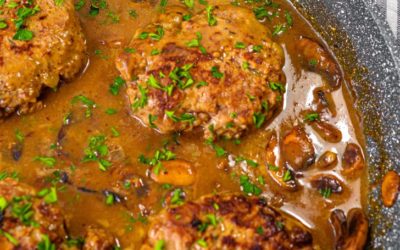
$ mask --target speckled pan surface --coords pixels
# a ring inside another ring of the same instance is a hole
[[[400,171],[400,52],[388,25],[380,15],[379,11],[373,0],[298,0],[293,3],[301,10],[309,15],[311,21],[333,50],[347,72],[355,72],[349,75],[357,98],[357,107],[363,118],[367,146],[366,150],[369,163],[369,177],[370,181],[369,194],[369,214],[371,226],[369,244],[369,249],[400,249],[400,202],[390,209],[382,206],[380,195],[380,182],[383,175],[389,169]]]

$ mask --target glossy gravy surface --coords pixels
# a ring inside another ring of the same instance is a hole
[[[156,214],[165,204],[164,200],[171,188],[149,181],[147,166],[139,163],[138,158],[141,154],[149,156],[169,141],[178,158],[192,162],[196,172],[196,184],[183,188],[187,201],[215,192],[236,191],[241,193],[238,179],[225,169],[226,159],[217,158],[214,150],[204,143],[200,132],[186,133],[179,136],[162,135],[144,126],[130,115],[129,108],[122,89],[117,97],[110,94],[109,86],[118,75],[114,65],[115,57],[126,47],[137,28],[146,26],[159,11],[158,3],[108,0],[108,10],[103,10],[95,17],[88,15],[88,4],[78,12],[87,38],[89,61],[83,73],[73,82],[63,84],[56,92],[50,90],[43,94],[44,109],[32,114],[22,116],[14,115],[0,124],[0,168],[1,172],[16,173],[20,179],[38,188],[56,185],[59,191],[59,202],[66,215],[71,235],[80,235],[87,224],[101,224],[118,238],[123,248],[138,248],[146,234],[147,216]],[[263,195],[271,199],[286,213],[299,219],[311,230],[315,241],[325,249],[333,248],[333,233],[328,221],[330,213],[335,207],[346,211],[355,207],[362,207],[364,196],[362,190],[365,178],[347,179],[340,175],[342,155],[348,142],[362,144],[359,129],[360,123],[351,105],[352,99],[343,85],[332,94],[338,116],[334,117],[325,116],[325,120],[339,128],[343,136],[340,143],[328,143],[318,136],[309,125],[304,126],[313,142],[317,157],[328,150],[338,153],[339,162],[335,168],[322,171],[313,166],[302,172],[302,177],[298,178],[301,188],[295,192],[286,191],[271,180],[266,180],[263,189]],[[306,69],[298,59],[294,41],[302,36],[321,41],[310,26],[288,2],[279,0],[280,8],[289,11],[293,18],[293,27],[273,39],[282,45],[285,52],[285,63],[284,70],[287,81],[283,109],[274,120],[261,129],[252,131],[243,137],[239,145],[226,141],[219,142],[230,154],[243,155],[260,163],[260,167],[266,166],[262,163],[268,136],[272,130],[279,132],[283,124],[303,119],[299,112],[310,108],[313,98],[313,89],[324,85],[321,76]],[[103,192],[117,183],[119,172],[128,169],[146,183],[147,196],[132,188],[127,193],[123,202],[107,206]],[[96,162],[82,162],[89,138],[96,135],[105,135],[112,154],[111,158],[112,166],[106,171],[101,171]],[[309,178],[321,172],[337,176],[345,184],[345,192],[325,200],[319,192],[309,186]],[[97,103],[89,119],[84,116],[84,107],[71,103],[73,96],[83,95]],[[13,159],[12,149],[16,141],[16,133],[21,133],[25,136],[20,160]],[[76,119],[65,129],[61,150],[57,145],[64,119],[71,111]],[[56,163],[53,168],[33,159],[39,156],[55,157]],[[67,173],[70,184],[60,183],[59,178],[61,172]],[[265,21],[265,25],[273,30],[276,23]],[[214,4],[229,4],[229,1],[208,1]],[[196,2],[194,12],[205,7]],[[118,22],[111,17],[110,11],[120,17]],[[129,10],[136,10],[137,17],[129,16]],[[111,115],[106,112],[109,108],[116,109],[116,113]],[[180,4],[179,2],[170,0],[167,5]],[[251,8],[251,4],[242,3],[243,7]],[[84,192],[83,188],[99,192]]]

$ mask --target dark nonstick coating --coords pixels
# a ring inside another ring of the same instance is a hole
[[[383,207],[380,197],[380,185],[383,175],[390,169],[400,170],[400,80],[399,73],[400,58],[399,47],[373,0],[292,0],[299,10],[305,14],[313,25],[332,48],[346,72],[354,72],[349,75],[351,84],[357,97],[357,108],[363,118],[363,127],[366,140],[366,154],[369,164],[369,179],[370,185],[365,187],[369,191],[368,200],[368,208],[370,225],[370,232],[368,245],[369,249],[400,249],[400,201],[392,208]]]

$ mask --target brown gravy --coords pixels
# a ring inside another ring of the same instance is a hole
[[[163,206],[163,200],[168,191],[159,184],[148,182],[147,167],[137,161],[140,154],[150,156],[168,140],[173,143],[172,135],[161,135],[140,123],[129,115],[128,107],[122,90],[118,96],[111,95],[108,90],[109,86],[118,74],[114,65],[114,59],[127,45],[138,27],[142,27],[151,22],[152,16],[158,12],[158,3],[112,0],[108,0],[108,10],[100,10],[100,15],[93,17],[88,15],[88,4],[78,12],[87,38],[89,61],[87,67],[79,78],[72,82],[63,84],[57,92],[47,91],[43,96],[45,108],[33,114],[22,116],[14,115],[0,124],[0,171],[9,173],[16,172],[21,180],[39,188],[51,185],[52,180],[59,190],[59,201],[66,215],[71,235],[81,235],[86,224],[98,223],[102,225],[118,238],[123,249],[138,248],[147,232],[146,216],[156,214]],[[318,136],[310,126],[306,126],[306,131],[311,137],[318,157],[327,150],[337,152],[339,159],[337,166],[332,169],[322,171],[314,167],[302,172],[303,177],[298,179],[300,184],[305,186],[294,192],[286,191],[268,179],[263,189],[267,197],[275,196],[278,204],[283,204],[282,210],[300,220],[312,231],[315,241],[325,249],[333,249],[333,233],[328,221],[330,213],[334,208],[340,208],[346,212],[353,207],[363,207],[365,178],[348,179],[340,175],[341,159],[347,142],[362,143],[360,136],[360,123],[352,107],[352,100],[345,86],[332,93],[338,116],[325,119],[339,128],[343,136],[342,141],[338,143],[327,143]],[[283,124],[300,116],[300,112],[308,108],[313,99],[313,90],[322,85],[323,80],[320,75],[304,69],[298,58],[293,42],[302,36],[311,38],[317,41],[321,40],[309,24],[287,1],[277,0],[282,9],[290,11],[293,18],[293,28],[274,38],[284,48],[286,59],[284,70],[287,79],[283,110],[271,123],[259,130],[250,132],[242,138],[239,147],[230,142],[220,142],[230,153],[245,156],[261,163],[266,144],[266,138],[271,130],[279,131]],[[210,147],[204,144],[202,137],[195,133],[187,133],[178,138],[180,144],[174,146],[174,151],[179,159],[184,159],[193,163],[197,174],[195,184],[184,188],[187,200],[195,199],[205,194],[228,191],[240,191],[239,181],[223,170],[224,159],[218,158]],[[118,176],[117,171],[122,168],[128,168],[148,184],[149,196],[143,196],[137,191],[130,191],[125,201],[121,204],[107,205],[101,191],[109,189],[114,185]],[[88,144],[89,136],[106,135],[108,144],[116,147],[115,157],[109,170],[101,171],[95,162],[82,163],[84,151]],[[62,147],[63,154],[59,155],[52,145],[56,142],[65,117],[70,111],[82,113],[83,108],[71,104],[72,97],[82,94],[97,103],[90,119],[82,117],[66,129]],[[309,178],[321,172],[336,175],[345,185],[345,191],[326,200],[314,189],[309,187]],[[15,134],[18,130],[25,136],[21,157],[17,162],[12,158],[11,149],[16,140]],[[57,161],[54,167],[48,167],[33,159],[38,156],[48,156],[55,157]],[[65,171],[73,185],[58,183],[56,175],[61,171]],[[120,17],[116,24],[107,15],[110,11]],[[100,191],[100,193],[81,192],[77,187]],[[230,3],[229,1],[217,0],[208,2],[212,4]],[[105,112],[110,108],[117,110],[116,114],[110,115]],[[131,9],[136,10],[138,16],[134,18],[129,15]],[[168,5],[181,4],[177,0],[169,0]],[[272,30],[276,23],[272,22],[264,22]],[[194,11],[205,6],[196,2]],[[113,135],[112,129],[118,130],[120,136]],[[253,5],[241,3],[244,7]]]

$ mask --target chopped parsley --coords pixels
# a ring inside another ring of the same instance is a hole
[[[124,48],[124,52],[131,54],[136,52],[136,49],[127,47],[128,48]]]
[[[286,26],[283,24],[277,24],[279,25],[275,25],[273,28],[273,30],[272,35],[274,36],[279,35],[286,31]]]
[[[149,114],[148,117],[149,123],[151,128],[157,128],[157,126],[153,123],[157,120],[157,116],[155,115]]]
[[[271,164],[268,164],[268,169],[272,171],[278,171],[279,169],[279,167]]]
[[[206,144],[211,146],[216,153],[217,158],[218,157],[222,157],[226,155],[227,153],[225,149],[220,146],[219,146],[216,144],[210,139],[205,141]]]
[[[151,53],[150,53],[152,56],[157,55],[161,54],[159,53],[161,52],[157,49],[152,49]]]
[[[192,15],[190,14],[186,14],[182,16],[182,17],[184,21],[189,21],[191,19]]]
[[[246,48],[246,45],[242,42],[236,42],[234,47],[238,49],[242,49]]]
[[[137,86],[140,93],[140,97],[136,97],[132,105],[132,108],[135,110],[139,108],[143,108],[148,102],[148,90],[144,87],[139,84]]]
[[[115,200],[115,198],[113,194],[111,193],[107,193],[106,195],[106,199],[105,201],[106,205],[110,205],[109,206],[114,204]]]
[[[259,112],[253,114],[253,123],[254,123],[256,128],[262,128],[260,127],[264,124],[266,117],[263,113]]]
[[[84,6],[85,4],[85,0],[80,0],[76,2],[74,6],[76,11],[77,11],[81,10]]]
[[[288,182],[288,181],[292,180],[292,176],[290,170],[286,170],[284,174],[282,179],[283,179],[284,182]]]
[[[262,177],[261,175],[257,177],[257,181],[258,181],[260,185],[265,185],[265,181],[263,177],[263,175]]]
[[[138,15],[135,9],[132,9],[128,11],[129,16],[133,18],[137,18]]]
[[[246,70],[249,68],[249,63],[247,61],[243,61],[242,66],[243,69]]]
[[[120,18],[118,14],[117,14],[112,11],[108,11],[106,15],[106,20],[102,23],[107,24],[115,24],[120,22]]]
[[[154,250],[165,250],[165,241],[163,240],[157,240],[157,241],[154,247]]]
[[[164,12],[166,7],[168,3],[168,0],[160,0],[159,9],[160,7],[160,12],[163,13]]]
[[[181,89],[183,90],[191,86],[195,83],[193,79],[191,73],[190,75],[190,70],[193,66],[193,64],[185,64],[184,66],[180,67],[176,67],[170,72],[169,77],[173,82],[175,84]]]
[[[5,21],[4,19],[0,19],[0,29],[4,29],[8,27],[8,25]]]
[[[105,144],[106,138],[104,135],[97,135],[89,138],[89,142],[87,147],[83,150],[85,154],[82,162],[90,162],[94,161],[98,162],[99,168],[100,170],[105,171],[112,165],[111,162],[108,161],[103,158],[108,155],[109,151],[107,145]]]
[[[3,212],[6,208],[8,206],[8,202],[7,201],[4,197],[0,196],[0,212]]]
[[[281,230],[283,229],[284,225],[281,221],[276,221],[275,224],[278,229]]]
[[[9,242],[15,246],[18,246],[19,244],[18,240],[16,239],[10,234],[0,229],[0,235],[4,236]]]
[[[213,66],[211,69],[212,76],[217,79],[220,79],[225,75],[221,72],[220,72],[218,67],[217,66]]]
[[[39,250],[54,250],[56,249],[56,245],[53,243],[51,241],[48,235],[42,235],[42,240],[38,243],[37,248]]]
[[[34,161],[37,161],[44,165],[48,167],[54,167],[56,164],[56,159],[53,157],[38,156],[34,158]]]
[[[313,67],[317,66],[318,64],[318,60],[314,58],[313,58],[309,60],[309,65]]]
[[[49,204],[56,203],[58,200],[57,191],[55,187],[51,187],[50,189],[46,188],[41,190],[37,193],[38,196],[43,198],[46,203]]]
[[[201,45],[202,36],[200,32],[196,32],[196,39],[191,40],[186,43],[187,46],[191,48],[194,47],[198,47],[200,51],[204,54],[206,54],[207,53],[205,48]]]
[[[17,31],[13,37],[14,40],[24,41],[28,41],[32,39],[33,37],[33,32],[25,29],[21,29]]]
[[[184,201],[185,194],[182,189],[178,188],[174,190],[171,195],[171,199],[170,201],[172,205],[181,205],[185,202]]]
[[[100,9],[101,10],[107,9],[107,4],[106,0],[91,0],[91,3],[89,11],[89,16],[93,16],[92,17],[96,16],[100,13]]]
[[[175,116],[175,111],[170,111],[166,110],[165,113],[168,118],[175,122],[189,122],[191,124],[196,120],[195,116],[189,113],[183,113],[179,118],[176,114]]]
[[[25,137],[23,133],[18,129],[16,129],[15,132],[15,140],[16,138],[17,142],[22,143],[24,141]]]
[[[24,41],[28,41],[32,39],[34,35],[32,31],[23,28],[27,19],[28,18],[34,15],[41,10],[39,8],[38,6],[32,7],[32,2],[30,1],[25,2],[27,3],[22,3],[22,6],[16,10],[16,14],[15,12],[16,17],[13,21],[15,25],[16,29],[16,32],[13,37],[14,40]],[[19,5],[13,1],[12,3],[16,4],[12,6],[10,6],[11,2],[8,6],[10,8],[15,8]]]
[[[149,33],[148,36],[149,37],[154,40],[158,41],[161,40],[164,35],[164,30],[162,26],[158,26],[155,33]]]
[[[114,127],[111,127],[111,133],[113,137],[119,137],[120,136],[120,132]]]
[[[315,121],[320,120],[320,118],[319,114],[315,112],[311,112],[311,113],[306,114],[304,120],[304,122],[311,122]]]
[[[207,19],[209,26],[215,26],[217,23],[217,21],[215,17],[212,13],[213,10],[213,6],[210,6],[210,5],[206,7],[206,13]]]
[[[196,241],[196,244],[201,247],[203,248],[207,248],[208,247],[207,243],[204,239],[200,239]]]
[[[190,9],[193,9],[194,5],[194,0],[183,0],[184,4]]]
[[[105,111],[105,113],[109,115],[113,115],[117,113],[117,110],[113,108],[107,108]]]
[[[260,52],[262,49],[263,48],[262,45],[253,45],[252,47],[252,51],[255,52]]]
[[[266,18],[270,19],[272,16],[264,6],[259,6],[261,7],[257,7],[253,9],[253,12],[255,16],[258,20],[264,20],[262,19]]]
[[[242,175],[240,177],[240,184],[243,192],[249,195],[253,195],[258,196],[261,194],[262,190],[256,185],[251,182],[248,176]]]
[[[248,100],[253,101],[257,98],[249,93],[246,93],[246,96],[250,99]]]
[[[92,109],[96,107],[96,103],[90,99],[85,96],[81,95],[79,95],[74,97],[73,97],[71,101],[71,104],[75,104],[79,102],[85,106],[86,108],[86,109],[85,113],[86,117],[91,117],[92,113]]]
[[[201,87],[209,85],[208,84],[208,83],[204,81],[201,81],[196,84],[196,88],[200,88]]]
[[[238,162],[246,162],[249,166],[254,167],[258,167],[259,165],[256,161],[249,159],[245,158],[245,157],[240,156],[236,158],[235,161]]]
[[[94,52],[95,55],[104,60],[108,60],[109,57],[103,53],[103,51],[99,49],[96,49]]]
[[[139,39],[144,40],[148,38],[149,37],[149,33],[147,32],[141,32],[138,37]]]
[[[319,190],[320,194],[324,197],[323,198],[327,199],[331,196],[332,192],[332,189],[328,187],[326,188],[321,189]]]
[[[147,84],[152,87],[156,89],[163,89],[163,88],[153,75],[151,74],[148,79]]]
[[[145,157],[142,153],[138,158],[138,161],[143,164],[149,165],[153,167],[153,173],[158,174],[162,167],[162,161],[167,161],[176,159],[176,155],[171,151],[164,147],[160,150],[156,150],[156,151],[153,156],[154,157],[149,158]]]
[[[285,92],[285,88],[282,83],[276,82],[270,82],[269,85],[272,90],[281,92],[281,93]]]
[[[286,21],[288,25],[289,26],[293,26],[293,18],[290,12],[286,11],[285,10],[285,15]]]
[[[6,171],[1,171],[0,174],[0,180],[4,180],[4,179],[9,177],[10,178],[17,180],[19,180],[19,174],[15,171],[14,171],[10,173]]]

